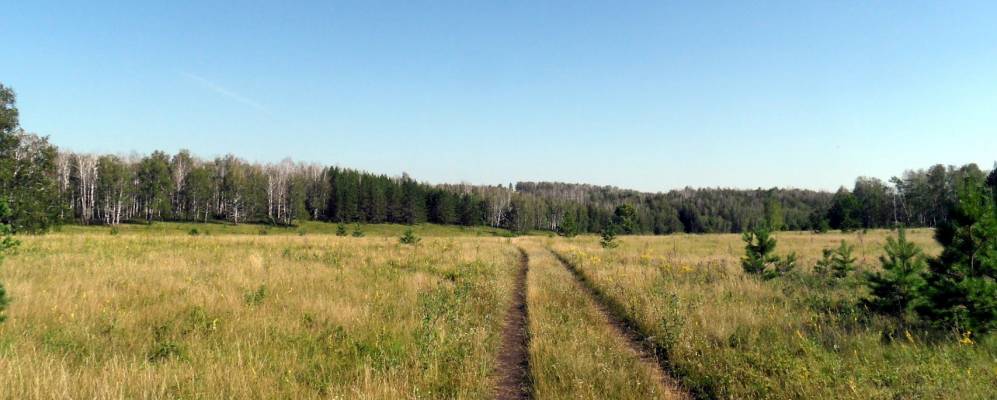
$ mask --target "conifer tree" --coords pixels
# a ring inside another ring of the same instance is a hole
[[[942,253],[928,262],[930,273],[926,276],[925,301],[917,307],[918,314],[940,327],[954,328],[964,332],[982,332],[997,329],[997,214],[994,189],[983,184],[981,179],[969,176],[957,188],[957,200],[949,206],[949,222],[939,225],[934,237],[943,247]]]
[[[616,239],[616,230],[617,228],[613,225],[609,225],[604,228],[601,234],[601,239],[600,244],[603,248],[607,249],[611,249],[619,247],[619,243]]]
[[[745,255],[742,259],[742,268],[746,273],[754,275],[761,275],[772,265],[779,261],[778,257],[773,254],[776,244],[776,240],[770,236],[770,232],[765,228],[758,228],[744,233],[741,238],[745,243]]]
[[[413,229],[406,229],[402,235],[399,240],[401,244],[414,245],[418,244],[422,239],[415,235]]]
[[[923,275],[926,268],[925,257],[920,247],[906,239],[906,229],[900,228],[896,239],[889,237],[884,248],[886,254],[880,257],[880,261],[883,271],[868,275],[868,284],[871,290],[872,297],[864,302],[869,308],[878,312],[903,318],[910,310],[925,282]]]
[[[845,278],[849,273],[855,269],[855,263],[856,259],[852,254],[854,249],[854,245],[849,245],[846,241],[842,240],[838,248],[835,249],[832,255],[831,262],[831,269],[832,275],[836,278]]]
[[[345,225],[346,224],[340,223],[338,225],[337,223],[336,234],[338,236],[347,236],[347,229]]]

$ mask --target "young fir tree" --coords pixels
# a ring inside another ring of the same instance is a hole
[[[886,254],[880,257],[880,261],[883,271],[868,275],[868,284],[871,290],[872,297],[863,302],[871,309],[881,313],[898,317],[906,317],[925,282],[923,275],[926,268],[925,257],[920,247],[906,239],[906,229],[900,228],[896,239],[889,237],[884,248]]]
[[[844,278],[855,269],[855,261],[857,260],[852,254],[854,249],[854,245],[849,245],[846,241],[842,240],[838,248],[834,250],[831,260],[831,269],[832,275],[836,278]]]
[[[347,229],[345,225],[346,224],[340,223],[338,225],[337,223],[336,234],[338,236],[347,236]]]
[[[406,229],[403,234],[399,239],[401,244],[414,245],[418,244],[421,240],[421,238],[417,237],[414,233],[412,229]]]
[[[776,240],[770,236],[770,231],[766,228],[760,228],[744,232],[742,238],[745,243],[745,255],[742,259],[742,267],[745,272],[751,275],[762,275],[770,266],[774,266],[779,260],[773,253],[776,246]]]
[[[619,243],[616,239],[616,229],[615,225],[609,225],[603,229],[602,233],[602,237],[600,241],[600,245],[605,249],[612,249],[618,247]]]
[[[354,237],[361,237],[365,236],[364,232],[361,229],[360,223],[356,223],[353,230],[351,234]]]
[[[826,248],[822,250],[822,258],[818,260],[814,268],[814,272],[821,276],[825,277],[829,275],[832,269],[833,263],[834,263],[833,258],[835,253],[834,249]]]
[[[924,301],[916,307],[918,314],[940,327],[957,329],[963,332],[979,333],[997,329],[997,214],[994,188],[985,186],[980,178],[968,177],[957,186],[957,200],[949,206],[949,221],[939,226],[934,237],[943,247],[942,253],[928,262],[929,268],[924,291]]]

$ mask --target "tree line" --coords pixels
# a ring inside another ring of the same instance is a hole
[[[542,230],[566,233],[601,232],[610,227],[622,227],[621,233],[665,234],[678,232],[699,233],[742,232],[763,224],[773,229],[808,230],[877,228],[895,226],[937,226],[948,219],[945,203],[953,201],[955,183],[967,176],[986,176],[975,164],[958,167],[936,165],[926,170],[909,171],[887,183],[875,178],[858,178],[851,190],[843,188],[835,193],[797,189],[765,189],[687,188],[661,193],[646,193],[612,187],[548,182],[520,182],[514,185],[427,184],[407,175],[391,176],[346,168],[285,160],[278,163],[254,163],[229,155],[204,160],[184,150],[171,155],[161,151],[142,156],[81,154],[55,148],[47,139],[20,129],[14,91],[0,85],[0,195],[12,211],[2,221],[18,232],[40,232],[60,223],[116,225],[125,222],[169,221],[292,224],[306,220],[352,223],[435,223],[502,227],[518,232]]]

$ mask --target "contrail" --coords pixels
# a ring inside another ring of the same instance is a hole
[[[270,114],[269,110],[261,104],[213,82],[207,79],[197,75],[185,72],[181,72],[182,75],[201,84],[205,87],[221,95],[229,98],[238,102],[249,106],[263,113]]]

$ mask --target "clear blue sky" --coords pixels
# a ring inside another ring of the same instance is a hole
[[[52,3],[14,0],[3,5],[1,82],[16,89],[25,129],[50,136],[55,144],[75,151],[124,153],[187,148],[206,158],[230,152],[254,161],[274,161],[287,157],[399,175],[403,170],[427,182],[505,183],[520,180],[552,180],[614,185],[651,191],[691,186],[836,188],[860,175],[887,178],[909,168],[976,162],[988,170],[997,155],[997,2],[799,2],[612,2],[482,1],[257,2],[239,6],[203,1]]]

